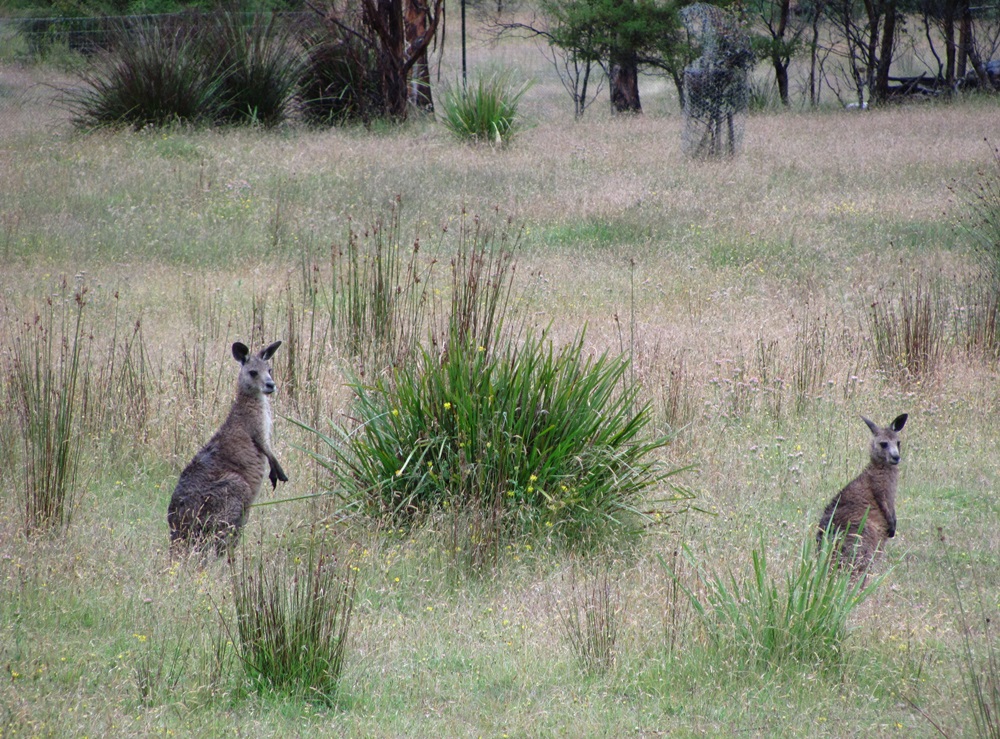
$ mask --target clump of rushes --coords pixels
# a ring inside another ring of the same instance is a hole
[[[337,693],[352,616],[358,569],[341,562],[321,545],[311,544],[304,555],[285,551],[279,557],[264,556],[262,552],[244,553],[240,565],[232,564],[231,575],[235,609],[235,628],[224,622],[249,681],[259,693],[273,692],[331,703]]]
[[[556,606],[563,634],[585,672],[597,674],[613,668],[617,655],[620,627],[624,619],[625,604],[619,585],[607,568],[581,582],[575,567],[564,580],[563,597],[557,601]]]
[[[746,669],[771,668],[782,663],[793,662],[810,665],[818,662],[835,663],[841,657],[843,643],[848,634],[847,622],[851,612],[867,599],[882,581],[881,577],[872,579],[852,578],[850,569],[837,567],[836,559],[840,537],[828,536],[816,551],[812,535],[804,540],[799,556],[786,576],[782,588],[768,569],[764,541],[752,551],[752,574],[744,583],[732,572],[725,575],[707,572],[698,565],[690,551],[685,551],[697,574],[698,593],[681,584],[703,624],[712,646],[721,652],[737,658]]]
[[[503,71],[480,76],[471,86],[457,86],[446,89],[440,101],[443,125],[459,139],[499,146],[509,143],[519,128],[518,109],[520,101],[530,85],[525,83],[519,86],[515,84],[510,73]]]
[[[439,510],[464,511],[487,523],[488,540],[498,545],[512,535],[549,536],[575,546],[612,533],[636,532],[649,518],[650,495],[661,498],[658,513],[670,513],[682,508],[691,495],[667,480],[679,470],[664,468],[657,457],[668,437],[644,437],[651,418],[648,405],[635,409],[637,388],[620,389],[629,363],[619,356],[585,357],[583,333],[557,351],[544,332],[539,336],[528,331],[519,345],[501,341],[489,350],[471,334],[454,338],[440,356],[423,350],[412,362],[370,385],[355,384],[355,426],[331,437],[321,435],[329,454],[316,456],[330,472],[348,503],[369,516],[391,519],[395,524],[416,522]]]
[[[44,312],[24,322],[14,334],[7,373],[13,391],[11,399],[23,444],[24,473],[21,477],[21,499],[24,515],[25,532],[29,534],[65,528],[71,521],[75,505],[76,483],[80,460],[81,438],[77,416],[81,398],[86,395],[89,372],[84,358],[88,336],[84,324],[87,288],[83,285],[71,293],[64,279],[60,296],[48,298]]]

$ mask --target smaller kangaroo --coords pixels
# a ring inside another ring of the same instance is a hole
[[[852,565],[857,574],[870,565],[883,542],[895,536],[897,523],[895,505],[898,477],[898,465],[901,459],[899,436],[908,418],[906,413],[895,418],[889,426],[883,428],[862,416],[873,435],[869,448],[870,461],[866,468],[828,503],[820,519],[817,543],[821,543],[828,528],[832,533],[845,531],[845,539],[841,547],[841,560],[844,565]]]
[[[172,550],[177,552],[183,544],[197,548],[209,540],[214,544],[217,555],[232,551],[247,517],[248,511],[262,484],[267,463],[273,489],[279,480],[285,482],[288,478],[270,448],[272,414],[268,396],[276,390],[268,362],[283,342],[276,341],[252,356],[248,347],[238,341],[232,345],[232,355],[241,364],[236,398],[224,423],[195,456],[182,472],[169,504],[167,516],[170,532]]]

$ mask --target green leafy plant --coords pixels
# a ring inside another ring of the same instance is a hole
[[[694,610],[700,617],[712,646],[735,656],[749,668],[771,667],[786,662],[806,664],[836,661],[841,655],[842,645],[848,634],[847,621],[852,611],[868,598],[881,582],[882,577],[874,578],[868,584],[863,578],[852,578],[850,571],[836,565],[840,536],[827,535],[817,550],[812,536],[806,537],[797,558],[781,585],[769,571],[764,540],[751,552],[752,570],[748,579],[743,582],[733,571],[726,574],[711,573],[698,566],[690,549],[685,552],[696,574],[699,593],[684,586]]]
[[[311,544],[305,554],[284,551],[277,557],[264,555],[262,551],[243,554],[240,564],[230,565],[235,612],[235,628],[223,621],[249,680],[258,692],[272,691],[331,702],[337,693],[352,616],[358,570],[339,561],[320,544]]]
[[[632,414],[637,388],[618,391],[628,362],[605,354],[595,358],[585,357],[583,333],[561,349],[554,349],[546,334],[527,333],[522,342],[489,351],[472,337],[450,343],[442,356],[422,350],[414,361],[370,385],[355,384],[355,427],[323,438],[330,452],[318,460],[328,468],[349,502],[369,515],[406,522],[443,509],[480,511],[487,541],[497,545],[511,534],[548,534],[578,544],[604,532],[635,530],[647,516],[637,508],[646,492],[661,487],[677,470],[664,470],[654,456],[670,441],[665,437],[643,438],[651,417],[647,405]],[[673,487],[663,501],[671,506],[688,500],[688,493]]]
[[[510,72],[496,72],[486,75],[482,75],[469,87],[455,86],[446,89],[440,100],[443,125],[460,139],[499,146],[506,144],[513,138],[519,128],[518,107],[521,99],[529,87],[527,83],[516,86]]]

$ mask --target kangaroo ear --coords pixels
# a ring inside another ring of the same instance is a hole
[[[245,363],[249,356],[250,352],[249,348],[241,342],[235,342],[232,346],[232,352],[233,356],[241,365]]]
[[[260,358],[266,361],[270,360],[270,359],[283,342],[279,340],[262,349],[259,353]]]
[[[898,432],[902,430],[908,418],[908,414],[904,413],[895,418],[891,424],[891,428],[895,431]]]
[[[879,433],[879,429],[877,425],[873,422],[867,418],[861,415],[862,420],[867,424],[873,435],[877,435]]]

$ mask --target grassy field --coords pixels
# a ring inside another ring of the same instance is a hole
[[[891,108],[858,115],[835,110],[756,114],[748,120],[744,154],[733,161],[695,162],[680,153],[680,120],[666,86],[649,83],[642,118],[612,118],[601,106],[573,123],[568,99],[529,47],[516,49],[524,76],[539,77],[522,104],[530,125],[505,151],[461,145],[428,119],[389,129],[73,133],[47,101],[53,72],[0,66],[0,299],[4,398],[14,398],[13,349],[51,316],[55,336],[81,316],[81,357],[91,382],[76,422],[83,441],[72,520],[64,534],[26,538],[21,500],[27,462],[11,399],[0,443],[0,736],[599,736],[604,735],[895,736],[976,735],[966,647],[983,668],[1000,605],[998,364],[969,344],[968,316],[977,314],[977,271],[967,226],[969,193],[987,176],[998,177],[986,137],[996,135],[996,101]],[[311,495],[327,481],[307,452],[316,441],[289,422],[340,423],[350,414],[350,363],[327,331],[331,249],[388,214],[398,198],[402,248],[420,238],[422,258],[439,260],[442,281],[459,235],[473,220],[522,230],[517,273],[520,309],[561,343],[586,326],[588,349],[626,354],[659,433],[676,432],[663,463],[693,466],[683,480],[703,510],[671,519],[630,547],[578,557],[544,541],[518,542],[487,573],[473,573],[447,552],[448,520],[407,535],[338,516],[328,498],[255,508],[242,547],[264,555],[319,535],[357,570],[358,587],[340,691],[332,705],[250,692],[226,642],[233,598],[227,565],[170,562],[165,512],[178,473],[226,414],[236,376],[229,344],[285,340],[275,359],[275,448],[292,481],[260,502]],[[850,619],[850,632],[836,661],[757,664],[712,647],[703,625],[670,576],[698,591],[694,565],[676,554],[683,544],[706,570],[745,580],[757,548],[780,584],[829,498],[864,466],[869,435],[861,413],[882,424],[907,411],[896,535],[879,570],[885,579]],[[563,615],[604,575],[619,633],[613,665],[586,671],[571,649]],[[885,337],[917,306],[932,347],[923,366],[908,365]],[[509,57],[477,45],[472,60]]]

